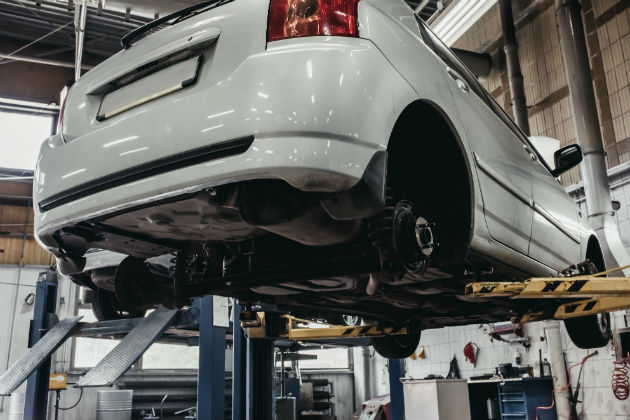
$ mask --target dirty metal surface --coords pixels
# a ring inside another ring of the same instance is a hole
[[[72,335],[82,317],[78,316],[64,319],[55,324],[37,343],[27,350],[23,356],[4,373],[0,379],[0,395],[9,395],[18,387],[59,347],[64,343],[66,339]]]
[[[80,388],[87,387],[106,386],[110,386],[121,376],[126,372],[133,363],[137,361],[142,354],[146,351],[151,344],[158,340],[167,328],[171,325],[177,314],[177,310],[169,310],[162,308],[158,308],[144,319],[124,337],[118,345],[109,353],[93,368],[79,380],[76,386]]]

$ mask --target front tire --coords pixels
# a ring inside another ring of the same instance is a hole
[[[371,343],[378,354],[385,358],[392,359],[401,359],[406,358],[412,355],[418,347],[420,339],[420,332],[410,334],[376,337],[371,338]]]
[[[114,293],[104,289],[97,288],[95,294],[94,302],[92,304],[92,310],[96,318],[100,321],[135,318],[138,317],[144,317],[146,311],[126,311]]]
[[[574,344],[579,348],[586,349],[600,348],[607,345],[612,335],[610,324],[610,315],[607,313],[563,320],[568,334]]]
[[[564,320],[565,327],[569,336],[574,344],[578,347],[584,349],[588,349],[604,347],[610,340],[612,336],[609,313],[599,314],[576,318],[572,318]],[[599,258],[592,258],[592,256],[587,259],[584,270],[588,274],[594,274],[605,270],[603,259],[600,251]]]

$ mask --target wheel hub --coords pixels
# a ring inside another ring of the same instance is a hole
[[[394,247],[401,263],[406,271],[411,274],[421,274],[425,272],[428,265],[428,259],[433,251],[434,243],[434,236],[432,230],[433,225],[424,218],[417,215],[411,202],[403,200],[396,205],[393,221],[393,239]]]

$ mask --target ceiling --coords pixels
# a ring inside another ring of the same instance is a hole
[[[17,43],[13,45],[23,45],[43,37],[63,25],[67,25],[53,34],[42,39],[36,44],[45,48],[33,55],[39,58],[55,58],[74,52],[75,44],[74,15],[73,6],[80,0],[55,0],[43,1],[21,0],[0,0],[0,39],[5,38]],[[200,0],[102,0],[100,8],[98,0],[87,0],[88,8],[84,45],[84,52],[87,56],[87,62],[91,56],[98,61],[108,57],[120,50],[120,38],[129,31],[153,19],[157,13],[162,16],[191,4],[196,3]],[[439,1],[407,0],[411,7],[416,8],[419,3],[426,3],[420,15],[425,20],[432,16],[438,8]],[[9,53],[6,49],[0,48],[0,53]]]

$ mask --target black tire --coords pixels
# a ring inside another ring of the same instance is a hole
[[[402,359],[411,356],[416,350],[419,344],[420,338],[420,332],[410,334],[379,337],[375,337],[371,338],[371,343],[377,353],[385,358],[392,359]]]
[[[92,310],[96,318],[100,321],[134,318],[139,317],[144,317],[146,311],[129,311],[125,310],[114,293],[104,289],[97,288],[95,294],[94,302],[92,304]]]
[[[606,346],[610,340],[612,335],[610,327],[610,315],[607,313],[603,314],[593,315],[570,319],[566,319],[564,322],[567,332],[573,343],[579,348],[586,349],[600,348]]]
[[[579,348],[586,349],[600,348],[606,346],[610,340],[612,336],[610,320],[610,315],[607,313],[576,318],[568,319],[563,322],[569,336],[574,344]],[[605,270],[604,259],[598,246],[596,250],[590,249],[587,254],[589,262],[585,271],[590,274],[594,274]]]

